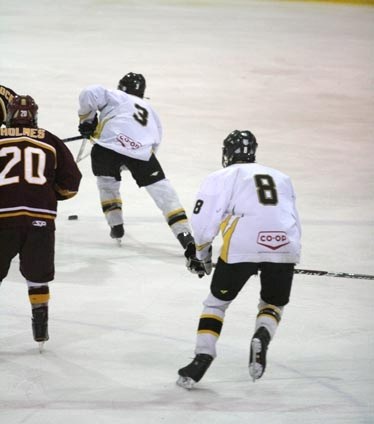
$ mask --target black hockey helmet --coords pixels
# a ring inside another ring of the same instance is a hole
[[[224,168],[235,163],[250,163],[255,162],[256,157],[255,157],[257,146],[257,142],[255,136],[251,132],[247,130],[243,131],[238,130],[234,130],[227,136],[223,142],[223,147],[222,164]]]
[[[146,86],[146,81],[143,75],[131,72],[125,75],[118,83],[118,90],[120,90],[138,97],[143,98]]]
[[[36,128],[37,126],[38,105],[37,105],[32,97],[28,95],[16,95],[9,103],[7,109],[6,127],[27,127]]]

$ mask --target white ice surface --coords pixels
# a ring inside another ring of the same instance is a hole
[[[374,274],[374,225],[373,72],[374,8],[312,3],[256,1],[168,1],[30,0],[23,2],[0,0],[0,82],[20,93],[34,96],[40,107],[39,124],[62,137],[77,135],[77,96],[83,87],[97,82],[114,88],[121,76],[130,71],[144,73],[148,83],[147,94],[163,120],[165,135],[158,157],[189,213],[200,182],[208,173],[220,167],[222,139],[233,129],[251,129],[259,139],[258,162],[281,169],[293,177],[303,228],[302,268]],[[0,424],[123,424],[174,424],[339,423],[368,424],[374,422],[374,328],[373,324],[374,282],[370,281],[295,275],[292,297],[277,334],[270,347],[266,375],[253,385],[247,367],[249,342],[255,320],[259,286],[257,277],[250,281],[228,311],[215,363],[193,392],[175,386],[178,368],[188,363],[193,355],[196,327],[210,279],[199,280],[185,270],[181,249],[144,189],[139,190],[128,174],[123,174],[123,196],[127,236],[121,249],[111,241],[100,208],[95,180],[91,173],[89,158],[79,164],[84,177],[78,197],[60,204],[56,236],[56,280],[51,284],[50,337],[42,355],[32,338],[27,290],[15,260],[0,290]],[[79,214],[79,221],[68,221],[69,214]],[[80,142],[69,144],[76,155]]]

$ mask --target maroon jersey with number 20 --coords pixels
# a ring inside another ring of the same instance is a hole
[[[2,128],[0,130],[0,228],[6,228],[31,225],[44,227],[55,228],[54,222],[57,210],[57,201],[73,197],[78,191],[81,178],[81,174],[70,151],[59,138],[42,128]]]

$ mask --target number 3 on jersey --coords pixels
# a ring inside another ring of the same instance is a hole
[[[258,198],[260,203],[264,205],[276,205],[278,202],[278,197],[277,193],[276,186],[273,179],[270,175],[266,174],[258,174],[254,175],[255,183],[257,188],[257,192]]]
[[[143,126],[146,126],[148,122],[148,117],[149,113],[148,113],[147,109],[146,109],[138,104],[134,104],[134,106],[137,110],[137,112],[133,114],[134,119],[138,122]]]

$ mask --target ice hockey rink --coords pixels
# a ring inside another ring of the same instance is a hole
[[[0,0],[0,82],[21,94],[31,94],[39,105],[39,124],[63,138],[78,135],[78,94],[85,86],[98,83],[114,89],[125,72],[140,72],[147,78],[147,94],[165,126],[163,142],[158,157],[189,215],[200,183],[207,174],[221,167],[222,140],[234,129],[250,129],[258,138],[257,162],[278,168],[292,177],[303,227],[303,250],[299,268],[374,275],[374,221],[373,74],[374,6],[343,3],[231,0],[157,0],[153,1],[83,0],[13,2]],[[0,288],[0,424],[159,424],[258,424],[315,424],[365,424],[374,423],[374,281],[331,277],[295,275],[291,299],[269,351],[267,372],[254,384],[248,374],[248,351],[257,312],[259,277],[251,279],[228,311],[218,347],[218,357],[196,389],[188,391],[176,386],[177,370],[191,361],[202,302],[208,293],[210,277],[199,279],[185,269],[183,252],[150,197],[126,173],[122,173],[126,236],[120,248],[109,237],[109,230],[101,211],[95,182],[88,157],[79,163],[83,177],[79,193],[74,199],[60,203],[56,237],[56,279],[51,285],[50,338],[42,355],[32,338],[30,304],[17,257]],[[79,150],[80,140],[68,144],[75,156]],[[215,259],[219,253],[220,237],[214,244]],[[67,219],[72,213],[80,218],[74,222]]]

